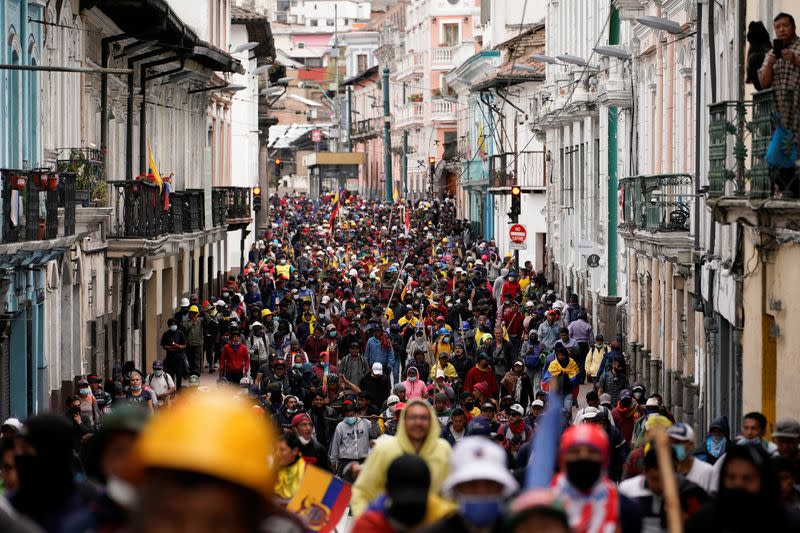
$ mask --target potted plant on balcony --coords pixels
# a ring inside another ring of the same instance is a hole
[[[67,172],[75,174],[75,203],[84,207],[101,206],[107,204],[107,185],[103,177],[102,155],[99,150],[91,149],[71,148],[68,159],[57,161],[57,170],[62,173]]]
[[[413,94],[408,97],[408,101],[414,103],[418,103],[423,101],[423,95],[419,93],[415,93],[417,94]]]
[[[440,88],[437,88],[432,90],[432,98],[437,99],[442,98],[442,92]]]
[[[10,177],[9,183],[12,190],[22,191],[26,188],[28,178],[23,174],[12,174]]]

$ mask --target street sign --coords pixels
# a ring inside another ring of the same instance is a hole
[[[595,268],[599,266],[600,261],[600,257],[596,254],[591,254],[587,259],[587,263],[588,267],[593,268]]]
[[[313,129],[311,133],[311,136],[312,142],[316,143],[320,143],[322,140],[322,131],[319,129]]]
[[[524,225],[520,224],[512,224],[509,228],[509,236],[510,244],[509,248],[512,250],[527,250],[527,231]]]
[[[595,245],[594,241],[582,239],[578,241],[577,248],[578,252],[582,255],[589,255],[595,252]]]

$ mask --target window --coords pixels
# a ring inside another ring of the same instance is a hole
[[[323,66],[322,62],[322,58],[306,58],[305,63],[306,67],[313,67],[318,68]]]
[[[334,19],[326,19],[326,26],[334,26],[335,22]]]
[[[318,25],[318,20],[316,19],[311,19],[310,22],[310,26],[315,27],[319,26]]]
[[[444,45],[449,47],[456,46],[459,42],[459,24],[443,24],[442,28],[443,40]]]
[[[368,58],[366,54],[357,54],[357,73],[362,73],[367,70],[368,66]]]
[[[298,42],[297,44],[297,48],[299,49],[303,49],[304,47],[304,43],[302,42]]]

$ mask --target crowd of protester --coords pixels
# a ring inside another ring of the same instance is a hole
[[[620,339],[593,331],[590,313],[569,289],[561,293],[527,262],[518,265],[492,241],[474,234],[470,223],[456,218],[453,200],[391,205],[368,201],[346,191],[312,200],[302,195],[269,198],[271,224],[249,250],[244,271],[227,279],[215,298],[185,297],[167,324],[158,347],[149,347],[147,370],[128,361],[106,376],[88,375],[74,383],[77,393],[66,398],[65,413],[6,420],[2,427],[2,473],[5,495],[0,506],[0,531],[301,531],[308,527],[285,507],[298,492],[310,464],[353,484],[348,529],[360,532],[446,531],[655,532],[671,528],[670,502],[678,501],[680,526],[688,531],[799,531],[800,423],[792,419],[768,420],[758,412],[746,414],[735,437],[725,416],[700,429],[676,420],[657,395],[629,377]],[[663,439],[668,465],[658,454]]]

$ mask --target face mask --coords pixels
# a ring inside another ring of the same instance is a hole
[[[298,369],[302,369],[303,365],[303,363],[294,363],[294,368]]]
[[[331,338],[335,338],[337,336],[337,332],[333,331],[329,333],[329,337]]]
[[[350,417],[345,417],[344,420],[347,424],[351,426],[355,424],[357,420],[357,418],[356,416],[352,416]]]
[[[637,391],[632,394],[632,395],[637,401],[637,402],[641,400],[643,396],[643,393],[638,391]]]
[[[156,370],[155,369],[154,374],[156,377],[161,377],[163,374],[163,370]]]
[[[306,445],[310,443],[311,441],[310,439],[306,439],[301,436],[298,435],[298,438],[303,445]]]
[[[445,344],[449,344],[450,340],[448,337],[446,337],[442,339],[442,342]]]
[[[131,385],[130,388],[133,391],[138,391],[142,389],[142,387],[140,386],[135,386]]]
[[[709,435],[706,440],[706,447],[709,453],[714,457],[720,457],[724,451],[726,447],[726,441],[724,436]]]
[[[408,379],[408,381],[413,383],[414,382],[417,380],[417,376],[409,376]]]
[[[596,484],[600,476],[602,467],[601,463],[586,459],[566,463],[566,475],[571,484],[580,491],[585,492],[589,492],[592,487]]]
[[[460,513],[467,522],[478,527],[484,527],[488,526],[494,522],[501,516],[503,508],[503,503],[502,499],[496,497],[476,496],[470,497],[459,497],[459,503]]]
[[[69,414],[73,416],[80,413],[80,406],[74,406],[69,408]]]
[[[472,411],[472,410],[474,407],[474,403],[470,402],[466,402],[464,405],[465,409],[468,411]]]
[[[170,324],[169,329],[172,331],[177,331],[177,325],[173,325],[175,324],[171,325]]]
[[[682,462],[686,457],[686,451],[685,447],[681,444],[673,444],[672,447],[675,453],[676,458],[678,462]]]
[[[82,395],[87,395],[91,392],[89,388],[82,388],[80,389],[79,390],[79,394]]]
[[[238,341],[231,341],[231,343],[232,347],[236,349],[237,348],[239,347],[241,343]]]

